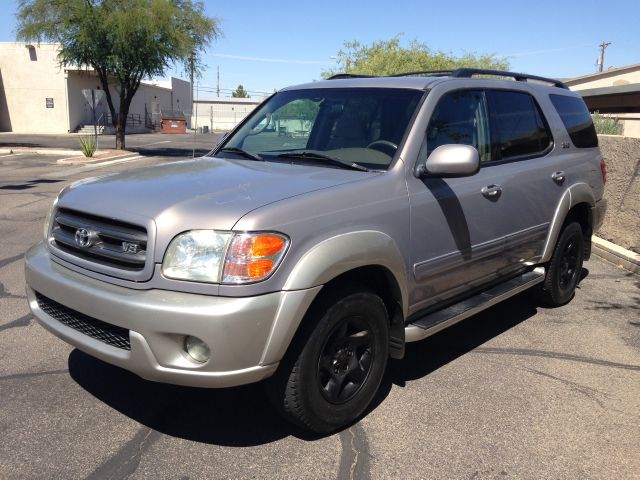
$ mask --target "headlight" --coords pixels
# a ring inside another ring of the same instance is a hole
[[[170,278],[210,283],[239,284],[258,282],[267,278],[276,270],[286,252],[289,242],[285,235],[274,233],[246,233],[218,232],[210,230],[193,230],[179,235],[172,240],[164,257],[162,269],[164,275]]]
[[[58,198],[56,197],[48,211],[48,212],[45,217],[43,228],[43,234],[45,242],[48,241],[49,233],[50,233],[51,221],[52,216],[54,211],[57,204]]]
[[[231,234],[226,232],[218,232],[210,230],[193,230],[179,235],[173,239],[168,248],[164,258],[162,270],[166,277],[178,279],[214,283],[218,283],[220,279],[220,273],[225,253]]]

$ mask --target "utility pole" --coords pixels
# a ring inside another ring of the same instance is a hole
[[[599,68],[599,72],[603,72],[604,62],[604,56],[605,50],[610,44],[611,46],[611,42],[607,43],[606,44],[603,40],[602,43],[599,45],[600,49],[600,57]]]
[[[217,67],[217,97],[221,96],[220,95],[220,73],[219,64]]]
[[[189,68],[191,92],[191,113],[193,113],[194,105],[194,94],[193,96],[194,88],[194,81],[195,59],[195,52],[191,52],[190,56],[189,57]]]

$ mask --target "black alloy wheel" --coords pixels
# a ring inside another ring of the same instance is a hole
[[[536,290],[537,301],[544,306],[551,307],[561,306],[569,302],[573,297],[581,276],[584,254],[584,238],[582,229],[579,223],[571,222],[564,227],[557,241],[551,260],[547,266],[545,279],[540,288]]]
[[[389,319],[385,305],[380,297],[363,286],[354,284],[341,284],[328,287],[312,305],[276,373],[265,384],[269,399],[284,418],[304,429],[318,433],[329,433],[346,426],[358,419],[372,401],[380,385],[386,366],[389,354]]]
[[[358,393],[369,376],[375,351],[372,334],[366,322],[362,317],[355,316],[343,320],[343,322],[335,327],[333,331],[327,338],[321,352],[317,369],[317,378],[320,384],[321,392],[328,401],[334,404],[339,404],[349,401]]]

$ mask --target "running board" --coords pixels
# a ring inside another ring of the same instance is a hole
[[[441,310],[430,313],[414,321],[405,327],[406,342],[418,341],[430,336],[447,327],[461,321],[519,293],[543,281],[545,277],[545,267],[538,267],[532,271],[525,273]]]

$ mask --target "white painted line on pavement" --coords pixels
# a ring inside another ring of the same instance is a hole
[[[143,158],[142,156],[138,155],[137,156],[121,158],[116,159],[97,163],[95,163],[84,165],[85,168],[90,167],[94,167],[105,166],[119,163],[131,161]]]
[[[144,157],[140,155],[136,156],[116,159],[99,163],[93,163],[84,165],[71,169],[67,170],[63,170],[52,175],[49,177],[56,178],[64,178],[79,173],[83,173],[102,168],[103,167],[118,163],[130,161],[136,161],[145,158],[151,158],[149,157]]]
[[[171,140],[166,140],[168,141],[160,141],[146,144],[140,145],[132,145],[132,148],[136,148],[149,146],[154,145],[167,143],[171,143]]]
[[[8,154],[0,155],[0,158],[4,158],[12,156],[18,156],[22,154],[20,153],[12,153]]]

